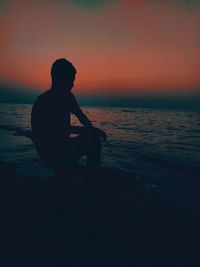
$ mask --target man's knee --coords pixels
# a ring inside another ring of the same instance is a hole
[[[101,147],[101,139],[99,135],[95,132],[93,132],[93,134],[91,138],[92,138],[93,147],[94,146],[95,146],[99,148]]]
[[[93,142],[91,143],[101,143],[101,139],[99,135],[95,129],[91,128],[85,128],[85,132],[84,134],[86,138],[87,139],[91,141]]]

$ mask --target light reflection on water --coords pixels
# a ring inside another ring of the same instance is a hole
[[[139,176],[147,176],[168,179],[187,179],[191,178],[191,173],[199,172],[200,160],[200,114],[197,112],[189,112],[164,110],[120,108],[89,108],[83,108],[95,126],[102,128],[108,135],[108,140],[103,146],[103,166],[109,168],[116,168],[136,173]],[[28,173],[49,173],[49,171],[34,163],[32,158],[37,156],[30,140],[27,138],[19,136],[14,136],[15,128],[30,129],[30,121],[31,105],[11,104],[0,104],[0,160],[16,162],[19,170]],[[72,117],[72,124],[78,124],[76,118]]]

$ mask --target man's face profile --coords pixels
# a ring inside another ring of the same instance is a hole
[[[65,59],[58,59],[53,63],[51,71],[52,81],[52,83],[53,87],[60,91],[71,91],[74,85],[74,82],[76,74],[76,70],[72,64],[68,61]]]
[[[69,75],[67,73],[65,77],[63,77],[63,88],[64,86],[67,91],[71,91],[74,86],[74,83],[76,75],[77,74]]]

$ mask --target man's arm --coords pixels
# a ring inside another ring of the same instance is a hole
[[[104,141],[108,138],[107,137],[105,133],[105,132],[99,129],[94,127],[91,122],[88,118],[83,112],[77,102],[73,94],[71,94],[72,96],[71,107],[71,111],[79,120],[81,124],[85,127],[94,130]],[[85,130],[83,129],[85,128],[76,126],[71,126],[71,128],[70,132],[73,133],[82,133],[80,132]]]
[[[70,107],[71,111],[79,120],[82,125],[87,128],[92,128],[93,126],[91,122],[85,114],[84,114],[76,100],[73,94],[71,92]]]
[[[93,126],[91,122],[88,118],[83,112],[79,106],[79,109],[76,110],[76,113],[74,113],[77,117],[82,125],[87,128],[93,128]]]
[[[70,126],[70,134],[79,134],[84,133],[84,132],[86,128],[87,127],[75,126]],[[107,138],[107,136],[105,132],[98,128],[94,127],[90,127],[90,129],[91,129],[97,133],[102,139],[104,142]]]
[[[85,127],[79,126],[70,126],[70,134],[81,134],[85,129]]]

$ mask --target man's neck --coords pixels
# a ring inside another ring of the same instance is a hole
[[[49,89],[56,93],[61,94],[66,94],[70,92],[71,91],[68,91],[65,87],[57,86],[53,86]]]

